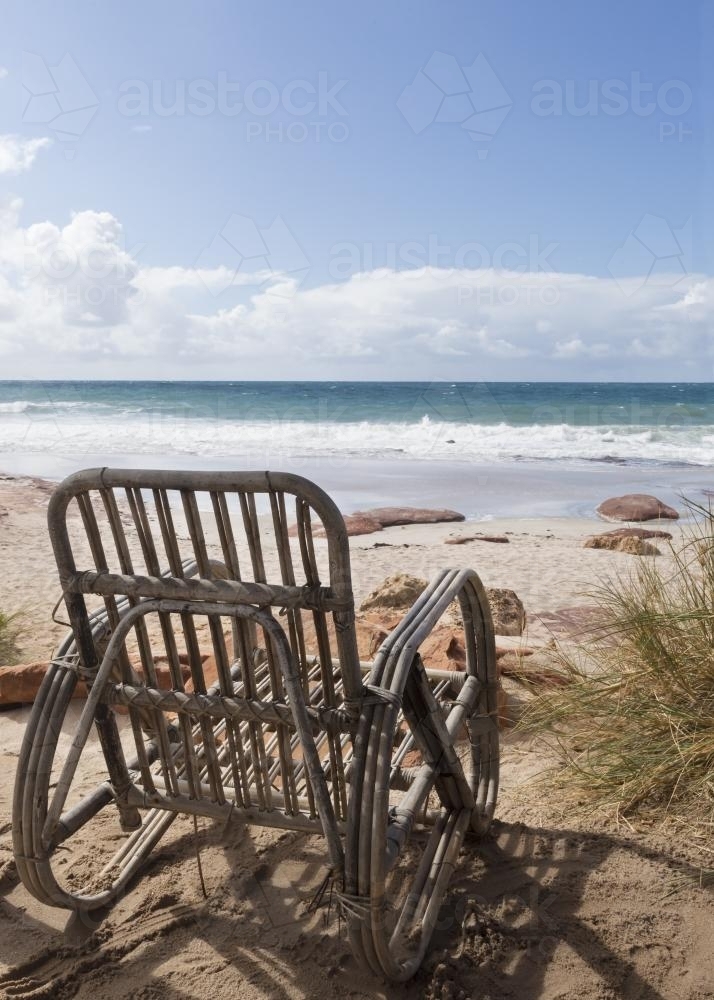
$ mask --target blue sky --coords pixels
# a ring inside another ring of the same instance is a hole
[[[287,376],[323,377],[497,377],[712,378],[712,140],[714,17],[708,4],[621,3],[577,4],[391,2],[354,5],[272,3],[30,3],[4,5],[0,58],[0,195],[4,203],[4,301],[0,283],[0,361],[9,376],[60,374],[130,378],[138,361],[152,377],[267,375],[266,356]],[[97,248],[115,257],[110,281],[47,266],[53,241],[81,257]],[[19,245],[37,252],[36,269],[12,257]],[[230,85],[225,113],[217,106],[223,82]]]

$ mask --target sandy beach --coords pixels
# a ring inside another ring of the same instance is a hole
[[[0,1000],[714,1000],[714,266],[711,201],[714,2],[686,4],[549,2],[171,3],[25,2],[3,5],[0,35]]]
[[[15,763],[28,709],[0,711],[0,995],[11,997],[86,998],[271,998],[354,997],[503,998],[699,1000],[710,996],[714,975],[714,906],[707,892],[691,887],[671,895],[675,871],[702,864],[707,845],[674,836],[671,829],[617,828],[604,817],[568,813],[556,794],[534,780],[550,763],[541,749],[508,727],[503,733],[502,788],[493,831],[484,842],[467,840],[431,952],[417,978],[403,987],[386,987],[357,968],[335,909],[308,916],[305,905],[321,880],[322,845],[316,837],[199,822],[197,839],[189,817],[177,818],[142,876],[96,928],[76,927],[64,911],[39,905],[18,880],[11,857],[10,816]],[[566,625],[593,601],[589,591],[612,574],[628,572],[637,556],[582,548],[587,536],[613,527],[594,517],[496,517],[487,521],[397,527],[350,539],[357,603],[388,575],[402,571],[427,578],[445,566],[474,567],[488,586],[514,589],[525,605],[529,623],[522,637],[499,638],[499,644],[547,649],[553,642],[571,641]],[[0,477],[0,609],[21,614],[27,628],[21,642],[24,661],[46,661],[65,628],[50,619],[60,593],[44,518],[51,485],[39,479]],[[507,545],[474,539],[458,545],[445,543],[481,532],[508,538]],[[196,852],[200,852],[207,899],[202,892]],[[509,685],[514,714],[520,697],[517,686]],[[659,559],[667,563],[667,543],[661,541]],[[480,918],[476,926],[468,918],[476,906]],[[681,526],[665,524],[677,539]]]

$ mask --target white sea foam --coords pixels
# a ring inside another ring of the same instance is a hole
[[[44,452],[67,456],[139,454],[172,456],[195,455],[216,458],[237,455],[273,462],[282,457],[387,458],[484,461],[533,460],[619,460],[630,462],[714,465],[714,426],[678,426],[535,424],[525,426],[506,423],[478,424],[434,421],[425,416],[420,422],[316,422],[281,420],[237,421],[183,417],[157,410],[149,412],[94,408],[91,417],[81,410],[89,403],[48,404],[48,410],[30,408],[43,404],[9,403],[0,404],[0,452]]]
[[[0,403],[0,414],[5,413],[13,414],[18,413],[46,413],[51,414],[58,411],[98,409],[114,409],[107,404],[78,401],[62,401],[54,402],[46,401],[40,402],[28,400],[19,400],[10,402]]]

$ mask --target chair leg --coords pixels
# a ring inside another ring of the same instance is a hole
[[[114,792],[109,782],[97,785],[64,813],[48,842],[45,828],[62,731],[77,680],[76,673],[57,663],[50,665],[31,713],[18,762],[13,811],[13,839],[18,872],[29,890],[43,903],[79,911],[89,911],[107,906],[121,894],[130,879],[174,820],[175,814],[153,810],[142,817],[135,809],[140,825],[112,856],[100,858],[94,847],[87,848],[86,839],[80,839],[75,868],[67,862],[72,856],[73,838],[107,807],[116,805]],[[115,719],[111,718],[104,727],[104,735],[118,742]],[[125,809],[122,820],[133,818]]]

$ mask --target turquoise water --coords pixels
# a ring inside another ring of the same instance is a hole
[[[603,495],[631,491],[657,492],[670,502],[683,492],[693,496],[714,485],[714,384],[551,383],[181,382],[57,382],[0,382],[0,470],[58,477],[82,467],[100,465],[200,468],[265,468],[293,470],[314,478],[336,494],[346,510],[369,502],[428,503],[457,506],[470,516],[492,516],[499,513],[588,513]]]
[[[312,383],[0,382],[0,453],[28,453],[157,454],[182,456],[225,457],[277,448],[283,455],[438,459],[482,461],[523,460],[591,460],[708,465],[714,460],[714,388],[713,384],[555,383]]]

